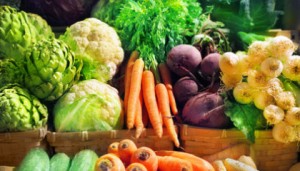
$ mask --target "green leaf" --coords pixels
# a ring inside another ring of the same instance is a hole
[[[247,139],[253,143],[255,142],[255,130],[257,127],[257,123],[260,123],[261,118],[262,114],[262,111],[255,107],[254,104],[241,104],[233,100],[227,98],[226,97],[224,101],[225,103],[225,113],[231,120],[236,128],[243,132],[247,138]]]

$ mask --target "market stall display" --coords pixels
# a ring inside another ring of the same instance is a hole
[[[77,4],[75,11],[84,7],[82,16],[73,15],[71,23],[65,23],[65,15],[61,20],[49,18],[52,14],[43,15],[26,7],[31,3],[39,6],[38,11],[50,4],[57,9],[69,2],[22,1],[21,10],[10,6],[0,6],[0,77],[0,136],[4,135],[0,145],[5,156],[0,157],[0,164],[15,167],[21,170],[40,166],[47,170],[57,167],[69,170],[107,170],[116,167],[120,170],[132,170],[136,169],[161,170],[179,169],[184,170],[238,170],[285,171],[298,162],[299,120],[299,66],[298,45],[293,31],[286,31],[280,36],[269,30],[275,25],[279,12],[275,8],[275,1],[253,1],[249,0],[238,2],[228,0],[215,2],[191,0],[152,1],[133,0],[101,1],[86,1],[87,4]],[[259,19],[265,9],[269,20]],[[234,24],[225,17],[231,17],[240,23]],[[64,161],[64,165],[58,165],[59,161]],[[38,158],[44,161],[36,164]],[[16,146],[21,149],[14,153]]]

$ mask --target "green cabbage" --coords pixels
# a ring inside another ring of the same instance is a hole
[[[99,81],[95,79],[91,79],[89,80],[85,80],[73,85],[68,92],[65,93],[57,102],[54,106],[53,115],[54,113],[54,124],[55,130],[59,132],[82,131],[110,130],[123,128],[123,110],[122,101],[116,89],[108,84]]]
[[[48,118],[48,111],[45,105],[44,105],[34,96],[30,94],[28,90],[24,88],[17,84],[8,84],[0,89],[0,132],[19,131],[23,131],[30,130],[42,127],[46,125]]]
[[[47,38],[54,37],[54,33],[53,33],[51,28],[45,20],[41,17],[35,14],[27,13],[23,11],[17,11],[16,9],[9,6],[0,6],[0,53],[2,58],[8,58],[23,59],[24,56],[27,50],[34,43]]]

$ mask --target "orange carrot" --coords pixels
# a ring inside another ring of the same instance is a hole
[[[180,145],[178,138],[178,136],[176,130],[171,114],[169,102],[167,89],[165,85],[162,83],[158,83],[157,85],[156,83],[155,90],[157,99],[159,110],[162,116],[163,122],[168,132],[168,134],[174,143],[176,147],[179,147]]]
[[[143,102],[142,91],[140,91],[139,97],[137,102],[136,105],[136,112],[135,116],[136,115],[134,124],[136,129],[136,131],[135,138],[139,138],[143,131],[145,126],[144,126],[143,122],[142,117],[143,114],[141,113],[143,112],[142,109]]]
[[[189,153],[178,151],[164,150],[160,150],[155,152],[157,156],[171,156],[190,161],[193,167],[193,170],[202,171],[214,171],[214,169],[212,165],[207,161],[201,158]]]
[[[153,150],[151,148],[143,146],[143,147],[138,148],[133,154],[131,157],[131,163],[140,163],[144,165],[146,167],[148,171],[157,171],[158,165],[158,160],[157,156]]]
[[[127,102],[127,127],[128,129],[132,129],[134,126],[135,115],[136,109],[136,104],[138,100],[141,88],[142,77],[144,65],[144,62],[142,58],[138,58],[134,63],[132,70],[130,82],[129,96]]]
[[[95,171],[104,171],[108,170],[113,171],[125,171],[125,167],[120,158],[113,154],[109,153],[107,153],[98,158],[95,165]]]
[[[191,162],[185,159],[181,159],[176,157],[170,156],[157,156],[158,158],[158,170],[162,170],[179,171],[193,171],[193,168]]]
[[[174,115],[178,114],[178,110],[175,98],[173,91],[173,89],[171,75],[170,71],[166,64],[167,63],[160,63],[158,66],[160,74],[160,75],[162,78],[163,82],[165,85],[168,91],[168,96],[171,109],[171,110]]]
[[[126,171],[147,171],[147,169],[143,164],[139,163],[131,163],[126,169]]]
[[[125,166],[126,168],[130,163],[131,157],[133,153],[137,150],[137,146],[136,146],[135,142],[129,139],[124,139],[119,142],[118,150],[119,152],[119,158],[121,159]]]
[[[119,142],[112,142],[109,146],[107,152],[110,153],[114,154],[118,156],[119,156],[118,151]]]
[[[151,125],[152,125],[155,132],[158,137],[162,137],[163,130],[162,127],[162,120],[161,116],[159,112],[158,106],[155,93],[155,81],[153,72],[149,70],[145,70],[143,73],[142,80],[142,89],[144,101],[148,114]]]
[[[124,86],[124,108],[126,112],[127,110],[127,106],[129,94],[130,85],[132,70],[135,60],[138,58],[139,54],[137,51],[133,51],[130,56],[127,62],[125,71]]]
[[[203,156],[201,157],[204,159],[210,162],[212,162],[216,160],[222,160],[228,158],[236,159],[237,160],[240,156],[245,155],[250,155],[250,148],[249,144],[245,143],[240,143],[226,148],[214,154]]]

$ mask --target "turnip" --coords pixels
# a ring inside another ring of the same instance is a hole
[[[205,92],[201,92],[195,96],[194,96],[187,101],[182,111],[182,118],[184,123],[191,125],[203,127],[216,128],[225,128],[231,125],[231,121],[230,121],[229,117],[226,116],[224,112],[225,108],[224,107],[224,102],[221,96],[217,93],[213,93],[204,91]]]
[[[171,71],[181,77],[189,75],[190,76],[194,74],[198,69],[198,67],[202,59],[201,53],[199,52],[197,48],[191,45],[185,44],[181,44],[172,48],[169,52],[167,56],[167,61],[166,59],[167,64]]]
[[[187,76],[185,76],[176,81],[174,85],[173,90],[176,101],[178,105],[178,106],[183,107],[186,102],[187,101],[192,97],[198,93],[199,89],[199,88],[203,88],[200,84],[200,87],[191,77]]]

